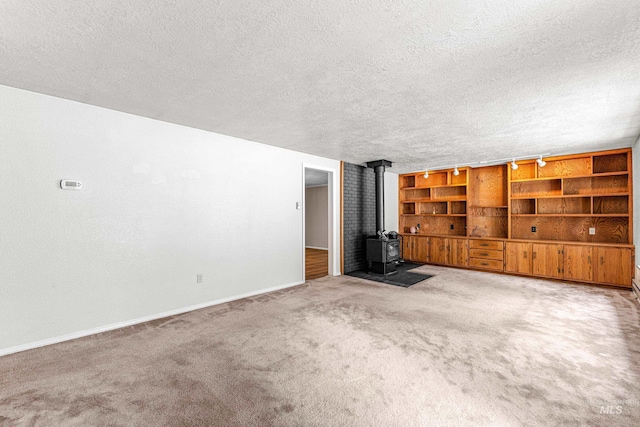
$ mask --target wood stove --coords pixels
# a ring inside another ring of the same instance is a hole
[[[369,271],[374,273],[386,275],[396,273],[396,265],[400,258],[400,241],[397,239],[381,239],[377,237],[372,237],[367,239],[366,244],[366,255]]]

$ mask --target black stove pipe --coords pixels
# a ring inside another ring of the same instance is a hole
[[[375,184],[376,206],[376,228],[377,232],[384,231],[384,178],[385,166],[377,166],[374,168],[375,174]]]
[[[372,162],[367,162],[367,167],[374,169],[375,175],[375,185],[376,207],[376,231],[380,232],[384,231],[384,174],[386,166],[391,167],[392,163],[386,160],[379,160]]]

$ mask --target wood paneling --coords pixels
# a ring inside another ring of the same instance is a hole
[[[492,270],[499,271],[503,271],[503,261],[494,260],[477,258],[469,258],[469,266],[475,268]]]
[[[502,250],[480,249],[469,249],[469,257],[482,258],[499,260],[503,260],[503,256],[504,252]]]
[[[531,274],[532,268],[532,253],[531,249],[532,245],[531,243],[525,243],[505,242],[505,271],[523,274]]]
[[[514,180],[532,179],[536,177],[536,163],[532,162],[526,163],[516,162],[520,166],[515,170],[511,170],[511,179]]]
[[[424,173],[419,173],[415,175],[415,186],[418,187],[444,186],[448,184],[447,172],[430,172],[428,178],[424,178]]]
[[[425,215],[434,214],[432,215],[439,214],[447,214],[447,202],[424,202],[418,204],[418,210],[415,214],[421,214]]]
[[[429,256],[428,258],[430,263],[439,264],[447,264],[448,262],[447,245],[446,238],[442,237],[430,237],[429,240],[429,251],[428,249]]]
[[[597,195],[608,194],[627,193],[629,190],[629,182],[628,175],[614,175],[612,176],[599,176],[580,178],[568,178],[564,180],[564,195]]]
[[[538,214],[591,214],[591,198],[587,197],[573,197],[571,198],[562,198],[540,199],[538,200],[537,211]]]
[[[470,174],[469,190],[468,201],[470,206],[494,207],[507,205],[507,174],[505,165],[487,167],[471,169]]]
[[[564,245],[564,277],[568,279],[589,281],[593,281],[593,248],[589,246],[580,246]]]
[[[595,259],[597,264],[595,269],[596,273],[595,281],[600,282],[627,286],[631,287],[632,269],[633,264],[632,257],[632,250],[624,248],[612,248],[598,247],[596,250],[596,255]]]
[[[625,215],[629,213],[629,196],[611,196],[593,197],[593,205],[594,214],[623,214]]]
[[[400,211],[402,215],[412,215],[416,214],[416,203],[414,202],[402,202],[401,205]]]
[[[536,210],[535,205],[536,207],[535,199],[514,199],[511,203],[511,211],[512,215],[527,214],[535,214]]]
[[[593,173],[595,174],[617,172],[624,171],[628,171],[627,153],[617,153],[619,154],[599,155],[593,155]]]
[[[473,237],[507,237],[508,231],[508,217],[507,205],[508,201],[507,182],[507,171],[505,165],[471,169],[470,174],[468,204],[467,235]]]
[[[591,157],[587,156],[570,159],[552,160],[546,160],[546,166],[542,168],[538,168],[538,178],[553,177],[575,176],[584,175],[591,175]]]
[[[513,182],[511,185],[511,191],[512,197],[526,197],[528,198],[535,197],[562,196],[562,181],[559,179],[550,179],[548,180],[525,181]]]
[[[503,241],[497,240],[488,240],[474,239],[470,239],[469,244],[470,250],[471,248],[478,249],[504,250],[504,245]]]
[[[433,200],[466,200],[466,186],[453,186],[451,187],[440,187],[432,188],[431,192]]]
[[[459,266],[467,266],[469,257],[468,252],[468,240],[466,239],[448,238],[449,262],[450,265]]]
[[[630,223],[630,218],[626,217],[601,217],[592,219],[591,226],[596,229],[596,235],[584,240],[584,241],[627,244],[631,240],[629,231]]]
[[[417,238],[417,236],[403,235],[402,240],[403,249],[402,256],[405,260],[414,260],[413,249],[415,245],[415,241]]]
[[[447,236],[445,235],[466,236],[466,218],[463,216],[450,216],[416,215],[414,216],[401,216],[400,221],[400,228],[401,232],[406,233],[410,232],[410,227],[420,224],[420,234]]]
[[[532,274],[536,276],[542,276],[556,278],[561,278],[563,275],[563,245],[557,244],[548,244],[532,243]]]
[[[508,227],[508,217],[506,208],[471,207],[468,214],[468,236],[473,237],[498,237],[502,238],[507,237]]]
[[[420,189],[409,189],[403,190],[404,198],[405,201],[415,201],[426,200],[430,199],[431,193],[430,188],[424,188]]]
[[[414,256],[414,260],[419,262],[424,263],[428,262],[429,252],[428,250],[429,246],[429,238],[420,236],[415,237],[415,245],[413,251]]]

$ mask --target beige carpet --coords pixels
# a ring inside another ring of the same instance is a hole
[[[319,279],[306,285],[79,340],[0,358],[0,425],[217,426],[245,425],[310,426],[534,425],[640,425],[640,330],[637,307],[626,291],[427,266],[419,270],[437,276],[406,289],[349,277]]]

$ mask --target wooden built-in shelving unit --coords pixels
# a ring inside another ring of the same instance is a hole
[[[422,172],[400,175],[399,223],[406,259],[424,262],[612,285],[630,287],[634,249],[632,239],[632,173],[630,149],[608,151],[547,158],[543,168],[535,160],[519,161],[516,171],[505,165],[458,169],[460,174],[455,175],[453,170],[430,172],[427,179]],[[409,233],[412,226],[418,228],[417,234]]]
[[[514,239],[571,241],[631,244],[631,159],[630,153],[626,152],[597,153],[547,160],[546,166],[542,168],[535,162],[526,163],[510,174],[510,233],[508,237]],[[588,229],[595,229],[595,234],[590,234]],[[536,231],[532,233],[532,226]]]
[[[411,226],[419,227],[422,233],[437,235],[466,235],[468,169],[460,167],[458,176],[454,175],[453,170],[430,173],[428,178],[424,178],[424,173],[420,174],[401,175],[400,180],[401,191],[400,210],[400,228],[408,233]]]

